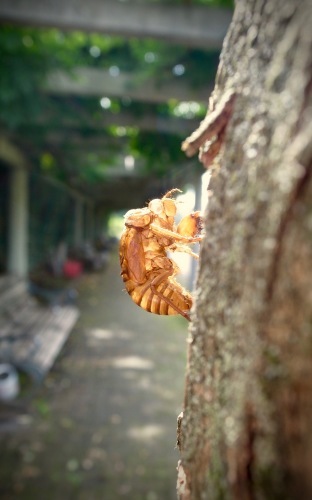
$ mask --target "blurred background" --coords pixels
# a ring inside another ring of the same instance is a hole
[[[151,199],[162,196],[168,189],[179,188],[184,192],[177,197],[180,217],[202,206],[202,168],[197,159],[188,159],[181,151],[181,143],[198,125],[205,115],[210,92],[213,88],[221,47],[232,16],[233,5],[231,0],[103,1],[39,2],[35,0],[0,1],[0,430],[0,498],[38,499],[43,498],[104,499],[126,498],[154,500],[175,498],[175,468],[179,457],[175,447],[176,419],[182,407],[187,344],[187,324],[183,318],[156,317],[136,307],[122,289],[117,253],[124,213],[129,209],[143,207]],[[191,290],[196,270],[190,260],[174,256],[180,267],[182,283]]]

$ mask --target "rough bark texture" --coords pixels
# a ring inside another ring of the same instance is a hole
[[[178,497],[182,500],[215,499],[312,499],[312,185],[311,177],[312,161],[312,7],[310,0],[238,0],[233,19],[223,47],[215,89],[210,100],[210,110],[215,109],[225,92],[234,90],[236,94],[233,112],[226,130],[220,154],[214,166],[210,187],[212,194],[206,216],[206,237],[202,246],[195,307],[189,338],[189,354],[184,415],[179,421],[178,444],[181,454],[178,470]],[[205,155],[202,151],[201,160],[205,164]]]

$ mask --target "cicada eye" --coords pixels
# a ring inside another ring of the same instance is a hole
[[[159,215],[163,212],[163,204],[161,200],[159,199],[155,199],[150,201],[148,206],[149,208],[154,214]]]
[[[142,209],[132,209],[127,212],[124,217],[125,219],[125,225],[129,227],[144,227],[149,225],[151,221],[151,218],[150,211],[146,208]]]
[[[165,199],[162,200],[162,201],[164,208],[165,214],[169,217],[174,217],[176,213],[177,209],[176,210],[176,205],[175,201],[169,198]]]

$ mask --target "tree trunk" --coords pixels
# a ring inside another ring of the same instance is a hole
[[[233,20],[223,46],[215,88],[209,103],[210,113],[200,129],[182,146],[190,155],[202,144],[200,158],[204,165],[212,167],[208,208],[205,218],[206,235],[202,245],[193,319],[189,335],[189,352],[184,413],[178,425],[178,445],[181,457],[178,467],[178,496],[180,500],[217,499],[312,499],[312,181],[312,3],[308,0],[237,0]]]

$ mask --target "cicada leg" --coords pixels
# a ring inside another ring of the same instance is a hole
[[[186,236],[178,233],[174,231],[163,228],[154,223],[152,223],[151,225],[150,223],[150,228],[156,236],[160,236],[169,238],[173,239],[177,242],[189,244],[199,242],[201,242],[203,238],[200,234],[200,236],[191,237],[193,236]]]
[[[162,293],[157,290],[157,286],[164,281],[166,281],[172,274],[172,270],[168,271],[164,270],[164,271],[154,278],[150,284],[150,287],[153,293],[159,297],[159,298],[165,302],[179,314],[181,315],[189,321],[191,321],[189,314],[188,314],[175,304],[174,303],[171,299],[167,297]]]
[[[176,252],[181,252],[186,253],[190,255],[197,260],[199,259],[199,256],[188,247],[184,245],[176,244],[175,243],[167,247],[169,251]]]
[[[195,211],[183,217],[180,221],[176,229],[176,232],[181,235],[187,237],[194,237],[201,234],[203,226],[203,220],[200,211]]]

